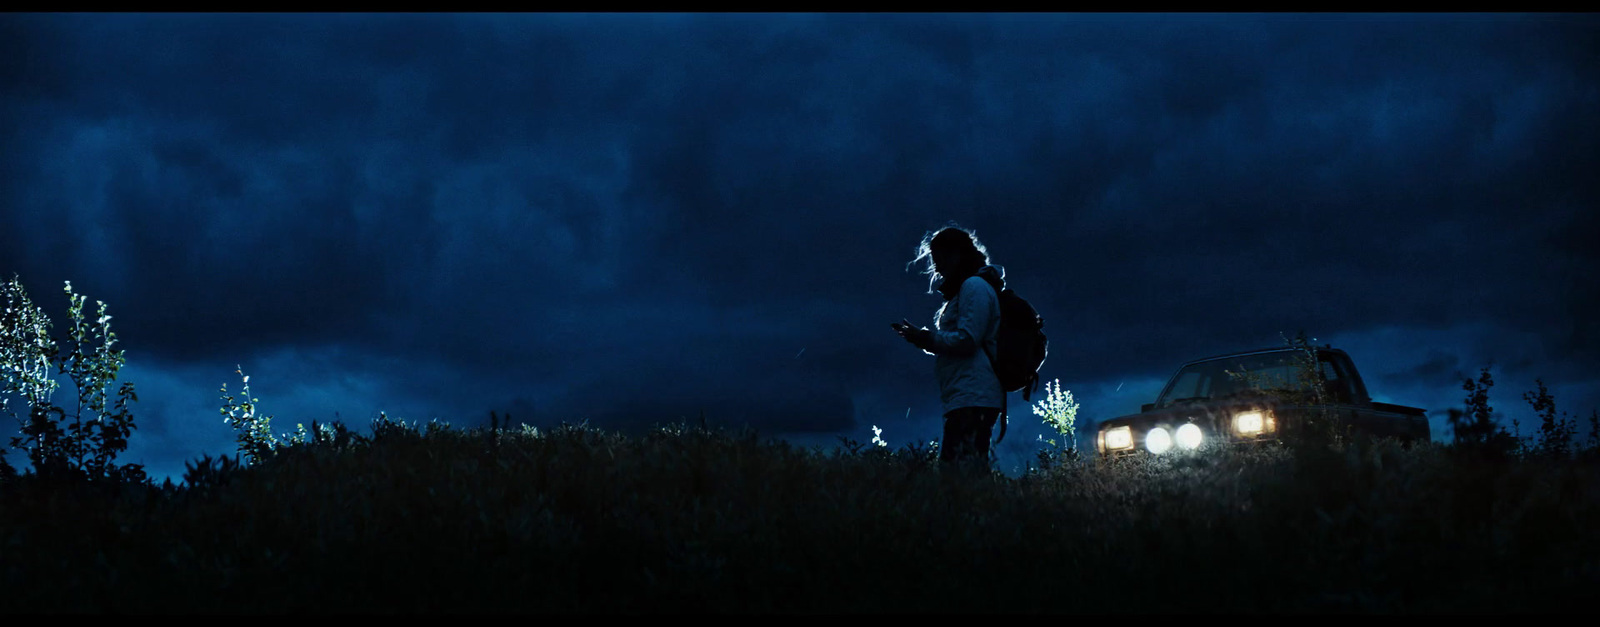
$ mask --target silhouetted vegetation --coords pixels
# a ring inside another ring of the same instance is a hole
[[[123,382],[112,403],[110,390],[124,361],[123,350],[112,350],[117,338],[110,328],[106,304],[97,300],[97,315],[92,323],[84,318],[85,297],[74,293],[69,281],[63,289],[69,301],[67,338],[59,343],[50,335],[50,318],[29,298],[17,276],[0,285],[0,392],[0,412],[17,422],[21,435],[10,438],[10,447],[24,452],[33,473],[45,480],[67,482],[142,482],[146,478],[141,464],[115,465],[115,456],[126,450],[128,438],[135,426],[129,403],[138,400],[132,383]],[[76,388],[76,402],[70,408],[53,402],[59,375],[66,375]],[[16,471],[0,448],[0,482],[15,478]],[[27,406],[20,415],[15,403]]]
[[[1450,445],[1345,439],[1289,447],[1273,443],[1114,459],[1054,455],[1050,466],[1020,476],[946,471],[932,446],[889,447],[846,440],[832,449],[798,447],[745,431],[671,425],[633,436],[580,426],[539,429],[500,423],[474,430],[377,418],[366,433],[320,422],[279,440],[245,389],[246,406],[224,393],[223,412],[240,432],[240,455],[191,461],[181,484],[140,479],[60,481],[32,468],[0,478],[0,610],[8,612],[574,611],[1055,612],[1413,611],[1449,613],[1577,610],[1600,584],[1600,460],[1593,435],[1580,451],[1543,383],[1526,397],[1545,425],[1534,443],[1486,456],[1483,430],[1468,420]],[[1488,410],[1488,372],[1469,391],[1465,420]]]
[[[1462,389],[1468,393],[1464,401],[1465,409],[1449,408],[1447,421],[1452,431],[1453,443],[1460,454],[1477,456],[1493,460],[1504,460],[1518,455],[1522,448],[1519,436],[1515,436],[1493,419],[1494,410],[1489,401],[1489,391],[1494,384],[1489,367],[1484,367],[1476,381],[1470,378],[1463,380]],[[1513,428],[1520,430],[1520,421],[1513,418]]]
[[[1021,477],[943,473],[928,449],[853,446],[827,451],[761,441],[752,433],[669,426],[635,438],[583,427],[462,430],[379,421],[371,436],[288,444],[257,465],[209,457],[191,464],[182,485],[126,485],[117,491],[64,490],[22,478],[5,486],[0,516],[8,611],[507,611],[1049,611],[1080,612],[1294,610],[1427,611],[1535,611],[1573,607],[1600,583],[1595,557],[1600,554],[1600,481],[1594,463],[1484,465],[1436,444],[1404,450],[1392,442],[1353,442],[1318,452],[1271,445],[1159,457],[1066,463]]]

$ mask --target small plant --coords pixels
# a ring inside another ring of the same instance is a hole
[[[1483,367],[1477,382],[1469,378],[1463,381],[1462,389],[1468,393],[1464,401],[1466,407],[1465,411],[1451,412],[1449,420],[1456,443],[1469,445],[1486,443],[1493,429],[1492,408],[1489,403],[1489,390],[1494,384],[1492,376],[1488,367]]]
[[[391,418],[383,411],[379,411],[379,415],[371,421],[371,436],[368,440],[373,444],[415,441],[423,436],[415,424]],[[538,435],[538,430],[532,427],[525,427],[523,433]]]
[[[1483,367],[1477,380],[1469,378],[1463,380],[1462,388],[1467,394],[1464,400],[1465,409],[1452,408],[1448,412],[1448,422],[1452,428],[1455,446],[1460,450],[1475,451],[1496,458],[1508,458],[1521,452],[1521,435],[1513,435],[1502,426],[1496,424],[1489,400],[1489,391],[1494,383],[1489,367]],[[1520,422],[1513,420],[1514,425],[1520,430]]]
[[[1076,416],[1080,406],[1075,400],[1070,390],[1062,389],[1058,379],[1043,386],[1047,395],[1032,407],[1032,412],[1041,417],[1043,423],[1061,437],[1059,442],[1054,438],[1046,438],[1040,435],[1040,441],[1049,445],[1049,449],[1042,449],[1036,452],[1041,471],[1047,471],[1062,461],[1077,458],[1075,431]]]
[[[1053,439],[1045,439],[1046,443],[1059,448],[1070,447],[1075,441],[1075,421],[1080,405],[1074,398],[1070,390],[1062,390],[1058,379],[1051,383],[1047,383],[1043,386],[1047,395],[1032,407],[1032,412],[1041,417],[1044,423],[1063,438],[1059,444]]]
[[[1292,339],[1280,334],[1286,345],[1295,350],[1296,385],[1294,391],[1296,401],[1310,407],[1306,435],[1312,443],[1338,444],[1344,440],[1343,426],[1337,413],[1330,408],[1326,377],[1321,368],[1314,344],[1316,338],[1311,338],[1302,330]]]
[[[1536,380],[1537,391],[1524,393],[1523,397],[1532,407],[1535,413],[1540,419],[1538,438],[1532,452],[1538,456],[1553,459],[1564,459],[1569,456],[1576,437],[1576,423],[1563,411],[1558,418],[1555,402],[1541,378]]]
[[[280,446],[306,445],[331,447],[334,451],[346,449],[355,444],[365,443],[367,439],[352,431],[337,419],[331,423],[321,423],[314,419],[309,429],[302,423],[297,423],[295,432],[288,434],[286,442],[280,443]]]
[[[138,401],[133,385],[125,381],[117,390],[115,402],[108,393],[125,361],[123,351],[112,349],[116,342],[105,302],[97,301],[97,314],[92,323],[84,318],[85,296],[74,293],[70,281],[63,287],[69,301],[69,327],[65,353],[49,334],[50,321],[41,308],[30,301],[17,276],[0,286],[0,300],[5,300],[0,319],[0,410],[18,421],[22,435],[11,438],[10,446],[25,451],[36,474],[50,477],[144,481],[145,475],[141,464],[114,465],[115,456],[127,448],[127,440],[135,426],[129,403]],[[53,376],[66,374],[78,392],[73,412],[52,402],[52,396],[58,385]],[[0,454],[0,478],[15,476],[15,469]],[[14,395],[28,406],[25,419],[9,406]]]
[[[250,395],[249,376],[242,373],[242,366],[235,370],[242,378],[243,402],[235,402],[235,397],[228,394],[225,382],[221,388],[223,405],[220,410],[225,422],[235,429],[240,454],[251,464],[258,464],[273,453],[279,444],[275,436],[270,431],[271,416],[261,416],[256,405],[260,401]]]

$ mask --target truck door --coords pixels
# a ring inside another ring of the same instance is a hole
[[[1355,389],[1360,387],[1355,378],[1351,376],[1352,369],[1341,354],[1322,353],[1319,359],[1319,366],[1324,382],[1324,389],[1327,394],[1327,401],[1341,421],[1353,430],[1370,432],[1383,426],[1374,424],[1370,412],[1363,411]]]

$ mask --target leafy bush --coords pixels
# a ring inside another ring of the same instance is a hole
[[[1489,367],[1483,367],[1477,379],[1463,379],[1462,388],[1468,393],[1464,400],[1465,408],[1448,409],[1448,420],[1453,432],[1452,448],[1459,454],[1472,455],[1485,459],[1503,461],[1518,459],[1566,460],[1574,456],[1584,457],[1600,455],[1600,412],[1593,413],[1590,421],[1592,429],[1584,447],[1579,446],[1576,421],[1566,412],[1558,412],[1554,397],[1541,379],[1536,379],[1536,389],[1523,394],[1523,400],[1529,404],[1538,420],[1538,428],[1530,439],[1520,434],[1521,419],[1511,417],[1512,431],[1496,422],[1488,394],[1494,383]]]
[[[97,300],[96,318],[91,322],[84,318],[85,297],[74,293],[70,281],[63,288],[69,303],[69,325],[65,350],[50,336],[50,318],[31,301],[17,276],[0,286],[5,311],[0,312],[0,376],[5,384],[0,390],[0,410],[18,422],[21,435],[10,439],[10,447],[24,451],[37,477],[50,480],[145,481],[142,464],[115,465],[115,457],[126,449],[128,438],[135,426],[129,403],[138,400],[132,383],[123,382],[113,403],[109,392],[125,359],[122,350],[112,350],[117,341],[105,303]],[[51,401],[58,384],[54,376],[67,375],[78,393],[72,411]],[[0,451],[0,479],[16,478],[16,472]],[[22,416],[10,403],[18,398],[28,407]]]
[[[260,400],[250,395],[249,376],[243,374],[241,366],[235,370],[242,378],[242,401],[236,402],[234,396],[228,394],[225,382],[220,389],[223,404],[220,410],[225,422],[235,429],[239,452],[248,462],[254,464],[259,463],[272,454],[278,445],[277,439],[271,432],[271,416],[265,416],[260,414],[256,405]]]
[[[1469,378],[1462,381],[1462,389],[1468,393],[1464,400],[1465,409],[1451,408],[1448,412],[1448,421],[1452,428],[1454,448],[1461,453],[1476,455],[1490,459],[1502,460],[1517,455],[1520,450],[1520,435],[1514,435],[1495,422],[1493,409],[1489,401],[1489,392],[1494,383],[1489,367],[1484,367],[1476,381]],[[1514,428],[1521,423],[1513,419]]]
[[[1058,463],[1074,461],[1079,458],[1076,448],[1075,425],[1076,417],[1080,404],[1076,402],[1070,390],[1063,390],[1058,379],[1053,382],[1043,385],[1047,395],[1032,407],[1033,413],[1041,418],[1046,427],[1055,432],[1060,438],[1059,442],[1054,438],[1044,438],[1042,434],[1039,440],[1050,448],[1041,448],[1036,455],[1041,471],[1048,471]]]
[[[1523,397],[1531,406],[1535,413],[1541,419],[1536,442],[1530,453],[1542,457],[1552,459],[1565,459],[1571,455],[1576,435],[1576,423],[1564,412],[1558,417],[1555,401],[1541,379],[1536,379],[1537,390],[1525,393]]]

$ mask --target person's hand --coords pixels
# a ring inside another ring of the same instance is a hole
[[[932,342],[931,338],[932,332],[925,328],[921,328],[913,327],[909,321],[903,319],[901,322],[892,324],[899,335],[909,343],[919,348],[926,350],[931,346]]]

